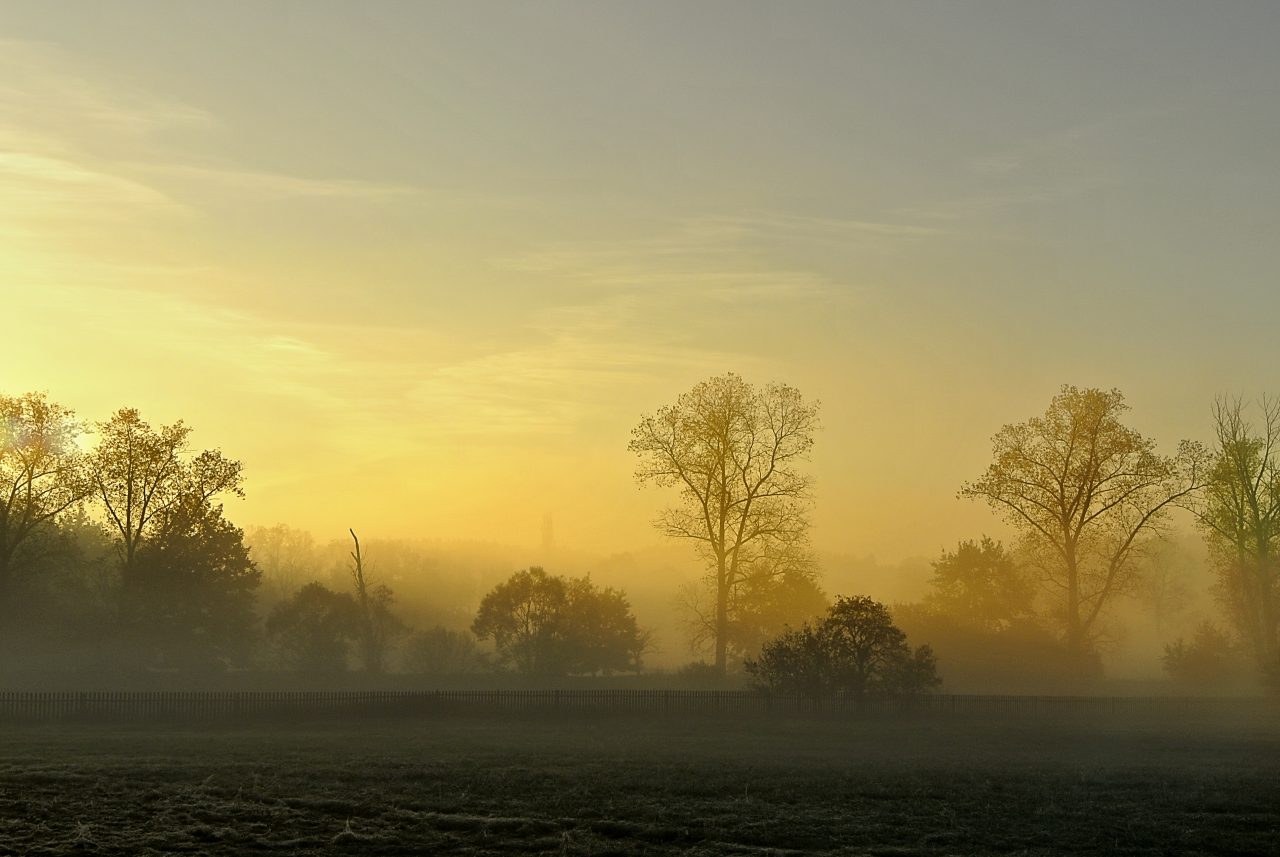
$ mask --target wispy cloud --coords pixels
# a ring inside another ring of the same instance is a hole
[[[92,220],[118,223],[121,217],[159,214],[182,214],[185,208],[155,187],[81,163],[31,152],[0,150],[0,224],[19,227],[25,224],[30,227],[53,220],[81,222]]]
[[[180,213],[198,209],[204,200],[233,198],[247,204],[263,198],[295,198],[376,203],[423,194],[423,189],[407,185],[347,178],[304,176],[218,164],[217,150],[222,124],[213,114],[200,108],[132,86],[128,80],[105,77],[54,46],[42,43],[0,39],[0,191],[5,202],[0,218],[11,228],[22,218],[85,220],[104,215],[116,221],[137,213]]]
[[[217,296],[246,286],[217,265],[168,265],[137,254],[105,259],[69,239],[91,227],[109,239],[125,223],[192,215],[210,198],[251,204],[262,199],[292,198],[375,205],[425,195],[414,187],[344,178],[304,177],[218,164],[214,153],[197,165],[187,149],[169,149],[165,132],[180,131],[197,139],[219,123],[203,111],[129,90],[127,85],[100,86],[52,47],[10,43],[0,46],[0,189],[0,273],[24,286],[11,310],[55,328],[89,331],[84,348],[108,355],[140,383],[191,373],[237,397],[246,396],[306,421],[313,435],[357,458],[369,454],[367,438],[379,437],[378,456],[455,436],[536,436],[572,432],[593,414],[591,401],[672,366],[697,365],[708,353],[627,324],[633,313],[653,314],[652,303],[629,304],[625,296],[594,303],[555,302],[481,344],[451,354],[423,347],[421,331],[274,318],[218,302]],[[675,258],[722,245],[728,225],[692,225],[665,249]],[[641,268],[628,266],[663,249],[652,244],[631,248],[631,263],[618,256],[612,276],[619,286],[644,279]],[[708,298],[727,291],[729,279],[705,270],[700,281]],[[548,272],[579,265],[568,251],[564,258],[543,260]],[[759,296],[785,285],[751,280]],[[676,260],[676,270],[693,269]]]
[[[194,106],[133,87],[126,80],[116,79],[105,85],[100,70],[89,71],[55,46],[45,43],[0,38],[0,117],[4,117],[4,125],[29,129],[50,138],[56,138],[73,126],[107,138],[129,137],[135,143],[158,132],[179,129],[208,129],[218,125],[212,115]]]
[[[260,171],[252,171],[227,167],[222,168],[171,163],[127,164],[128,168],[162,183],[195,186],[203,191],[246,198],[273,197],[329,198],[343,201],[364,200],[383,200],[407,197],[423,193],[423,189],[409,185],[334,178],[315,178]]]
[[[811,242],[834,243],[869,250],[882,250],[939,233],[943,230],[935,224],[832,218],[765,212],[750,212],[741,214],[719,214],[683,219],[662,233],[650,237],[578,242],[574,244],[548,247],[519,257],[496,260],[499,266],[521,271],[566,273],[576,270],[582,276],[597,276],[603,282],[634,283],[634,278],[625,272],[648,271],[661,278],[667,275],[680,276],[709,274],[714,278],[731,277],[738,273],[754,270],[770,248]],[[786,280],[806,279],[808,275],[776,270]]]
[[[863,241],[879,238],[913,239],[935,235],[942,231],[939,227],[906,222],[810,216],[793,214],[760,212],[760,213],[707,218],[705,222],[737,225],[741,237],[755,237],[765,235],[776,235],[814,240]]]
[[[562,243],[519,256],[494,260],[493,265],[506,270],[530,274],[586,290],[661,297],[663,301],[754,304],[783,301],[795,305],[849,294],[849,284],[834,281],[824,273],[795,264],[814,253],[812,244],[822,244],[824,253],[835,247],[845,252],[882,254],[904,251],[917,241],[942,232],[941,227],[908,222],[828,218],[781,213],[751,212],[743,214],[702,216],[679,221],[668,230],[648,237]]]
[[[848,289],[802,263],[780,259],[779,248],[802,251],[807,241],[856,246],[870,252],[907,245],[937,229],[912,223],[754,212],[686,218],[645,237],[553,242],[532,253],[495,259],[499,274],[544,290],[521,317],[506,319],[498,330],[457,332],[467,347],[450,350],[426,346],[427,331],[410,325],[397,329],[260,314],[218,297],[273,285],[246,282],[254,276],[194,257],[184,266],[136,252],[105,258],[96,252],[126,223],[143,224],[149,240],[163,233],[152,221],[170,217],[172,228],[205,211],[278,199],[376,206],[442,199],[450,204],[476,202],[464,193],[348,177],[290,175],[238,165],[218,151],[221,121],[203,110],[104,78],[51,46],[9,42],[0,45],[0,246],[21,261],[27,312],[71,329],[90,331],[101,350],[157,376],[197,373],[238,399],[242,394],[304,419],[311,431],[355,457],[369,455],[366,438],[379,437],[379,456],[452,437],[533,437],[573,433],[634,390],[665,379],[733,367],[746,372],[760,360],[750,346],[699,334],[706,324],[721,325],[802,306],[823,307]],[[101,229],[83,249],[66,237],[74,230]],[[159,353],[163,363],[144,362]]]
[[[628,390],[641,388],[660,377],[709,365],[749,368],[755,361],[741,354],[716,353],[707,349],[650,341],[594,319],[585,328],[570,328],[560,319],[549,322],[546,329],[558,331],[547,341],[500,351],[431,369],[415,384],[409,397],[424,414],[450,414],[450,421],[435,424],[439,434],[530,436],[573,433]],[[602,326],[613,328],[614,336],[586,335],[594,327],[597,335]]]

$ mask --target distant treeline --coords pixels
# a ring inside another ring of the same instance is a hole
[[[919,603],[885,607],[865,598],[828,598],[808,536],[812,491],[804,466],[819,429],[818,407],[784,384],[758,388],[730,374],[709,379],[638,424],[631,439],[639,480],[675,493],[656,523],[664,534],[693,543],[707,572],[701,581],[672,594],[696,656],[682,675],[715,683],[745,668],[761,686],[817,693],[930,688],[936,672],[1009,685],[1047,675],[1077,682],[1100,676],[1102,657],[1118,630],[1116,606],[1125,600],[1146,602],[1159,615],[1173,616],[1189,595],[1170,570],[1169,515],[1177,507],[1192,515],[1204,539],[1221,621],[1201,623],[1190,637],[1168,641],[1163,663],[1172,679],[1200,685],[1278,675],[1280,604],[1280,405],[1264,400],[1255,425],[1241,400],[1219,400],[1212,410],[1213,444],[1183,442],[1172,457],[1120,421],[1126,409],[1120,392],[1063,387],[1042,416],[1006,426],[994,436],[992,465],[959,493],[991,504],[1019,536],[1010,546],[986,536],[962,543],[936,560],[929,594]],[[334,676],[346,672],[448,674],[509,672],[542,677],[639,673],[655,642],[622,590],[533,566],[480,586],[477,575],[437,568],[428,593],[420,580],[426,562],[393,543],[361,545],[356,532],[319,547],[308,533],[280,526],[245,532],[228,520],[223,503],[243,492],[243,467],[217,450],[193,450],[184,423],[154,427],[129,408],[91,426],[41,393],[0,397],[0,668],[204,671],[249,668]]]

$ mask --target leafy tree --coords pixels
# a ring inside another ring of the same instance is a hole
[[[1132,589],[1137,580],[1142,550],[1150,537],[1157,535],[1170,507],[1193,493],[1203,484],[1205,452],[1197,444],[1182,442],[1176,459],[1158,455],[1154,443],[1120,422],[1126,409],[1121,392],[1067,386],[1052,400],[1044,416],[1003,427],[993,438],[993,462],[980,480],[963,485],[960,496],[984,499],[1021,531],[1034,555],[1038,557],[1047,587],[1054,594],[1068,649],[1086,659],[1095,647],[1105,610],[1117,595]]]
[[[533,567],[517,573],[484,596],[472,627],[473,632],[480,640],[492,640],[496,650],[499,664],[510,664],[518,672],[529,674],[558,674],[568,671],[566,653],[568,593],[565,580],[561,577],[549,575],[541,567]]]
[[[625,593],[612,587],[597,588],[587,577],[568,580],[567,586],[566,637],[568,644],[569,673],[584,673],[638,671],[644,653],[650,645],[650,633],[639,628]]]
[[[624,593],[610,588],[598,589],[587,578],[573,579],[550,575],[538,566],[518,572],[484,596],[471,630],[479,639],[493,641],[499,665],[509,665],[518,672],[534,675],[560,675],[632,670],[637,669],[648,639],[638,626]]]
[[[81,428],[72,411],[47,399],[42,393],[29,393],[18,397],[0,396],[0,629],[12,624],[18,587],[35,571],[41,558],[57,543],[56,524],[63,515],[73,510],[89,492],[76,443]]]
[[[730,647],[735,656],[743,659],[755,655],[767,641],[789,627],[796,627],[821,616],[830,606],[829,600],[813,576],[796,569],[778,575],[770,571],[754,571],[746,576],[737,593],[731,614],[735,617],[730,629]]]
[[[759,658],[746,663],[746,668],[761,688],[773,692],[795,692],[816,698],[838,692],[860,696],[879,693],[915,693],[931,689],[939,684],[933,652],[927,645],[911,649],[903,632],[894,624],[887,608],[867,596],[839,597],[822,620],[785,633],[765,645]]]
[[[292,597],[273,608],[266,621],[266,632],[269,640],[278,648],[287,664],[298,671],[317,674],[342,672],[347,670],[350,644],[359,637],[359,614],[354,598],[345,593],[336,593],[316,581],[300,588]]]
[[[474,637],[464,632],[437,627],[412,633],[406,641],[403,652],[403,666],[407,672],[433,675],[474,673],[485,665]]]
[[[1206,535],[1219,575],[1218,593],[1231,620],[1259,667],[1266,670],[1280,666],[1280,401],[1264,399],[1261,403],[1262,421],[1260,429],[1251,424],[1240,400],[1218,399],[1213,409],[1216,443],[1205,491],[1193,507]]]
[[[88,517],[84,507],[78,505],[33,531],[22,551],[21,573],[14,579],[15,608],[0,626],[6,656],[10,662],[79,668],[112,661],[116,651],[109,645],[118,626],[118,581],[110,543],[99,524]]]
[[[944,552],[939,560],[933,563],[932,592],[925,598],[925,607],[991,630],[1006,629],[1016,624],[1034,620],[1035,581],[1031,579],[999,542],[983,536],[980,542],[966,541],[960,543],[955,552]]]
[[[87,459],[87,474],[114,540],[120,572],[122,622],[127,633],[144,647],[146,656],[168,660],[192,658],[221,660],[241,658],[253,622],[252,593],[261,578],[244,544],[242,531],[225,519],[218,497],[226,493],[243,497],[241,464],[212,449],[193,454],[186,445],[191,430],[180,422],[155,430],[133,409],[121,409],[99,427],[100,442]]]
[[[105,512],[109,528],[115,533],[122,567],[128,577],[135,557],[143,543],[160,528],[170,510],[184,503],[189,509],[209,505],[220,494],[243,496],[241,463],[224,458],[218,450],[207,450],[191,456],[187,443],[191,430],[180,421],[156,430],[142,420],[137,409],[120,409],[108,421],[99,423],[99,443],[87,461],[91,485]]]
[[[780,544],[803,546],[808,529],[807,511],[811,500],[810,479],[799,468],[807,459],[818,427],[817,404],[805,402],[797,389],[781,384],[758,389],[735,374],[730,373],[700,382],[671,405],[643,418],[633,430],[629,449],[639,457],[636,479],[677,490],[680,502],[664,511],[655,524],[667,536],[694,541],[708,567],[707,583],[712,597],[711,624],[716,667],[723,673],[730,651],[736,599],[759,559]]]
[[[835,653],[821,626],[808,623],[797,629],[789,629],[764,646],[758,658],[744,662],[745,671],[754,678],[759,689],[774,693],[795,693],[816,699],[841,690]]]
[[[146,646],[148,656],[168,665],[204,665],[245,662],[250,654],[255,626],[254,593],[261,575],[251,560],[240,529],[224,518],[220,508],[192,493],[164,509],[154,520],[156,530],[137,548],[124,592],[123,615],[129,635]]]

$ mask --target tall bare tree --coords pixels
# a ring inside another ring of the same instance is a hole
[[[28,393],[18,397],[0,396],[0,623],[4,622],[12,603],[17,577],[23,568],[29,568],[34,538],[81,501],[89,492],[76,442],[81,430],[72,411],[49,400],[42,393]]]
[[[348,529],[355,545],[350,554],[352,560],[351,573],[359,621],[359,644],[362,667],[367,672],[376,674],[385,671],[391,645],[394,639],[404,628],[391,612],[394,596],[390,588],[384,584],[375,584],[371,580],[359,539],[353,529]]]
[[[1204,530],[1217,565],[1220,583],[1219,593],[1236,628],[1261,667],[1273,668],[1280,653],[1280,401],[1264,398],[1259,404],[1262,425],[1258,428],[1247,418],[1245,404],[1239,399],[1218,398],[1213,409],[1216,443],[1206,489],[1193,507]]]
[[[1083,656],[1093,651],[1100,629],[1100,619],[1115,596],[1129,589],[1136,582],[1144,543],[1159,532],[1171,507],[1203,486],[1207,452],[1195,443],[1183,442],[1176,457],[1158,455],[1154,443],[1120,421],[1127,408],[1119,390],[1082,389],[1067,385],[1055,396],[1043,416],[1003,427],[993,438],[993,462],[981,479],[961,487],[960,497],[984,499],[1027,537],[1042,565],[1046,584],[1055,595],[1068,649]]]
[[[708,566],[708,583],[714,598],[713,615],[715,666],[725,671],[735,595],[758,561],[780,545],[800,546],[809,528],[807,513],[811,503],[811,479],[800,467],[808,458],[818,426],[818,404],[806,402],[797,389],[779,383],[758,389],[732,372],[700,382],[671,405],[643,418],[633,430],[629,449],[641,459],[635,474],[638,481],[678,489],[679,503],[665,510],[654,523],[666,535],[695,542]]]

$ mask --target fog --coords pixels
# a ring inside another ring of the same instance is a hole
[[[1280,311],[1280,3],[763,0],[237,2],[0,0],[0,854],[830,855],[1277,854],[1280,808],[1280,401],[1274,357]]]

